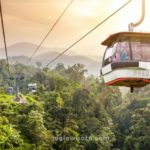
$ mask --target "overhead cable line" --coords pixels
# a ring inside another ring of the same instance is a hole
[[[7,67],[9,75],[10,77],[10,67],[9,62],[8,53],[6,41],[6,37],[4,25],[3,14],[2,5],[1,0],[0,1],[0,13],[1,21],[2,31],[4,43],[5,55],[6,55]]]
[[[55,61],[65,53],[71,49],[73,47],[87,36],[96,29],[104,23],[113,16],[126,6],[133,0],[130,0],[124,4],[114,12],[106,18],[101,22],[98,24],[93,28],[89,31],[83,36],[79,39],[66,49],[63,51],[48,63],[46,66],[47,67]]]
[[[33,53],[29,58],[27,61],[27,64],[30,62],[33,57],[38,51],[44,42],[52,31],[58,23],[68,9],[73,2],[75,0],[71,0],[69,4],[67,6],[63,11],[56,21],[50,29],[43,39],[37,47]]]

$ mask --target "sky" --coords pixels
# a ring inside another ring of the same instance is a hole
[[[7,45],[14,44],[20,42],[28,42],[36,44],[40,44],[39,43],[51,27],[61,13],[71,0],[2,0],[3,11],[5,28],[6,32]],[[68,47],[77,40],[90,30],[96,25],[125,3],[128,0],[75,0],[72,4],[61,20],[44,43],[43,46],[50,48],[66,48]],[[101,57],[103,55],[105,47],[101,46],[101,42],[111,34],[122,31],[128,31],[128,24],[131,22],[137,22],[141,15],[141,0],[132,0],[132,2],[118,13],[102,25],[74,47],[68,53],[74,53],[78,55],[84,55],[97,56]],[[150,32],[150,0],[146,0],[146,14],[144,22],[134,30],[138,31],[143,31]],[[1,27],[0,30],[0,47],[3,47],[2,34]],[[40,49],[37,55],[43,53]]]

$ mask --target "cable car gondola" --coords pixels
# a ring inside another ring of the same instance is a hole
[[[13,95],[14,93],[14,88],[11,86],[7,88],[6,92],[9,94]]]
[[[141,87],[145,86],[150,83],[150,33],[134,32],[120,32],[114,34],[110,36],[104,41],[101,44],[107,46],[106,50],[104,54],[101,73],[103,77],[104,81],[107,85],[118,86],[124,86],[133,88],[134,87]]]
[[[37,91],[37,84],[35,83],[29,83],[28,86],[28,91],[34,93],[38,92]]]

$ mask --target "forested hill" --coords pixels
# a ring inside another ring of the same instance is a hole
[[[58,65],[56,64],[62,62],[65,66],[72,65],[79,63],[84,64],[85,66],[88,70],[88,74],[96,75],[98,76],[100,71],[101,63],[102,58],[97,56],[93,56],[85,54],[83,55],[79,55],[71,51],[67,54],[64,54],[60,59],[53,63],[53,67],[54,66]],[[22,43],[18,43],[8,46],[9,52],[9,59],[10,63],[15,64],[16,62],[19,63],[26,64],[27,61],[32,54],[32,51],[36,49],[37,47],[37,45],[32,43],[24,42],[20,42]],[[47,63],[58,55],[61,52],[65,50],[62,48],[51,48],[41,47],[40,50],[43,53],[38,53],[38,54],[34,56],[30,62],[30,64],[35,65],[36,65],[36,62],[42,62],[42,64],[43,66],[47,64]],[[5,58],[5,50],[2,48],[0,48],[0,56],[1,58]],[[78,51],[77,49],[76,51]]]
[[[118,88],[105,86],[100,79],[92,76],[85,77],[86,69],[81,63],[66,67],[62,64],[58,64],[55,68],[51,70],[48,68],[42,68],[39,64],[37,67],[27,66],[20,64],[11,65],[10,69],[13,77],[17,72],[23,75],[24,79],[20,80],[20,91],[22,96],[25,100],[25,104],[21,104],[14,101],[14,95],[11,95],[6,92],[9,86],[15,86],[15,81],[10,79],[7,70],[7,66],[5,60],[0,60],[0,150],[150,150],[150,87],[148,86],[142,89],[136,90],[134,94],[128,94],[122,97]],[[29,92],[27,88],[28,83],[37,83],[38,87],[36,94]]]

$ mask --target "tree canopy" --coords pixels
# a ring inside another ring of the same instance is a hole
[[[4,60],[0,60],[0,150],[15,150],[150,150],[150,102],[149,93],[150,87],[148,86],[140,90],[136,90],[134,94],[127,94],[123,97],[118,87],[109,87],[103,84],[99,78],[92,76],[86,76],[87,69],[81,64],[76,64],[72,66],[65,67],[63,64],[58,64],[54,69],[43,68],[41,63],[37,62],[37,68],[32,66],[27,66],[20,64],[11,65],[12,75],[18,73],[22,73],[24,79],[20,81],[20,92],[22,93],[22,97],[26,100],[24,104],[21,104],[14,101],[14,95],[9,93],[7,90],[8,87],[15,87],[15,81],[9,77],[7,70],[6,62]],[[30,83],[37,83],[38,88],[36,92],[29,92],[27,86]]]

